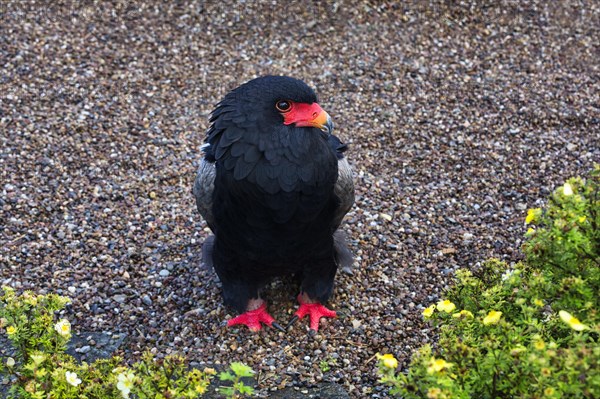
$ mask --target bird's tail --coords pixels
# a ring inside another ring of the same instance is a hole
[[[209,235],[205,240],[202,246],[202,250],[201,263],[204,267],[208,268],[209,270],[213,268],[213,253],[215,237],[214,235]]]
[[[352,253],[348,247],[347,242],[347,236],[345,232],[338,229],[333,233],[334,243],[335,259],[338,266],[344,272],[350,274],[352,273],[353,257]]]

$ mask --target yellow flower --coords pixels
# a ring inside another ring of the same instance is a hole
[[[17,331],[16,327],[12,326],[8,326],[6,329],[7,336],[8,335],[14,335]]]
[[[533,300],[533,304],[539,307],[543,307],[544,305],[544,304],[543,300],[537,299],[537,298]]]
[[[571,185],[572,184],[566,183],[563,186],[563,193],[565,196],[569,196],[573,195],[573,189]]]
[[[396,369],[398,366],[398,362],[396,358],[391,354],[383,354],[385,355],[376,354],[377,357],[385,367],[392,369]]]
[[[580,223],[584,223],[585,222],[587,218],[586,216],[581,216],[583,217],[578,218],[578,220]]]
[[[200,394],[204,394],[206,391],[206,386],[202,384],[196,384],[195,387],[195,391],[199,393]]]
[[[440,394],[442,393],[441,389],[437,388],[429,388],[427,394],[427,398],[430,399],[438,399]]]
[[[439,372],[445,369],[452,367],[452,363],[447,362],[443,359],[437,359],[433,356],[430,360],[429,365],[427,369],[428,374],[432,374],[436,372]]]
[[[432,304],[424,310],[423,311],[422,313],[425,318],[430,318],[433,314],[435,310],[435,304]]]
[[[551,374],[551,370],[549,368],[545,367],[543,368],[541,368],[541,373],[542,375],[547,377],[548,376]]]
[[[443,311],[447,313],[450,313],[455,310],[456,307],[454,303],[453,303],[449,300],[442,300],[444,301],[439,301],[437,304],[437,308],[439,311]]]
[[[8,357],[6,361],[6,363],[7,367],[11,368],[15,365],[15,361],[14,358],[10,357]]]
[[[474,317],[472,313],[473,312],[471,312],[467,310],[461,310],[461,311],[452,315],[452,317],[457,318],[472,318]]]
[[[529,236],[535,233],[535,229],[531,227],[526,231],[526,235]]]
[[[545,345],[546,346],[543,340],[539,339],[534,342],[534,348],[538,350],[542,350],[545,349]]]
[[[135,381],[135,376],[133,372],[129,371],[130,372],[120,373],[117,377],[118,382],[117,387],[123,396],[123,398],[128,398],[130,392],[134,385]]]
[[[484,325],[497,324],[502,316],[502,312],[501,312],[493,310],[488,313],[488,315],[483,319],[483,323]]]
[[[62,319],[56,323],[54,327],[54,328],[61,336],[66,337],[70,336],[71,332],[71,325],[69,321],[65,319]]]
[[[533,208],[528,210],[527,215],[525,220],[525,224],[529,224],[537,219],[541,213],[541,208]]]
[[[582,331],[589,328],[588,326],[583,324],[576,318],[569,313],[563,310],[562,309],[559,313],[560,318],[574,330],[578,331]]]
[[[544,394],[547,396],[553,396],[555,392],[554,388],[550,387],[549,387],[544,390]]]
[[[81,378],[80,380],[75,372],[66,371],[65,375],[67,383],[75,387],[82,383]]]

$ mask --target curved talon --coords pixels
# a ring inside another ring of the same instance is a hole
[[[273,327],[285,333],[286,331],[287,333],[287,328],[282,327],[281,325],[276,322],[272,322],[271,325],[271,327]]]
[[[263,323],[269,326],[273,325],[275,320],[266,310],[266,305],[264,302],[260,307],[254,310],[248,311],[232,319],[227,322],[227,326],[229,327],[237,325],[245,325],[252,331],[257,331],[261,330]]]
[[[289,322],[286,326],[285,329],[287,330],[300,319],[299,318],[297,315],[294,315],[294,316]]]

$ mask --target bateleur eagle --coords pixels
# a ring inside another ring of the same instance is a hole
[[[221,282],[225,304],[242,314],[228,321],[229,326],[243,324],[254,330],[261,330],[261,323],[281,328],[267,312],[265,302],[260,296],[261,289],[274,277],[288,275],[300,277],[301,285],[296,319],[309,315],[311,329],[318,330],[320,317],[335,317],[336,313],[323,306],[332,293],[334,279],[338,265],[351,261],[351,256],[338,229],[343,218],[354,202],[354,187],[350,167],[344,155],[347,146],[332,134],[333,125],[329,116],[318,104],[315,92],[301,80],[283,76],[266,76],[249,81],[228,93],[212,112],[203,150],[204,154],[193,188],[198,210],[214,234],[214,238],[204,244],[203,259],[213,266]]]

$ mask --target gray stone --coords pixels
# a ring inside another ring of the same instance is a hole
[[[152,299],[148,296],[150,295],[145,294],[144,296],[143,294],[142,301],[143,303],[148,306],[151,306],[153,302],[152,303]]]

